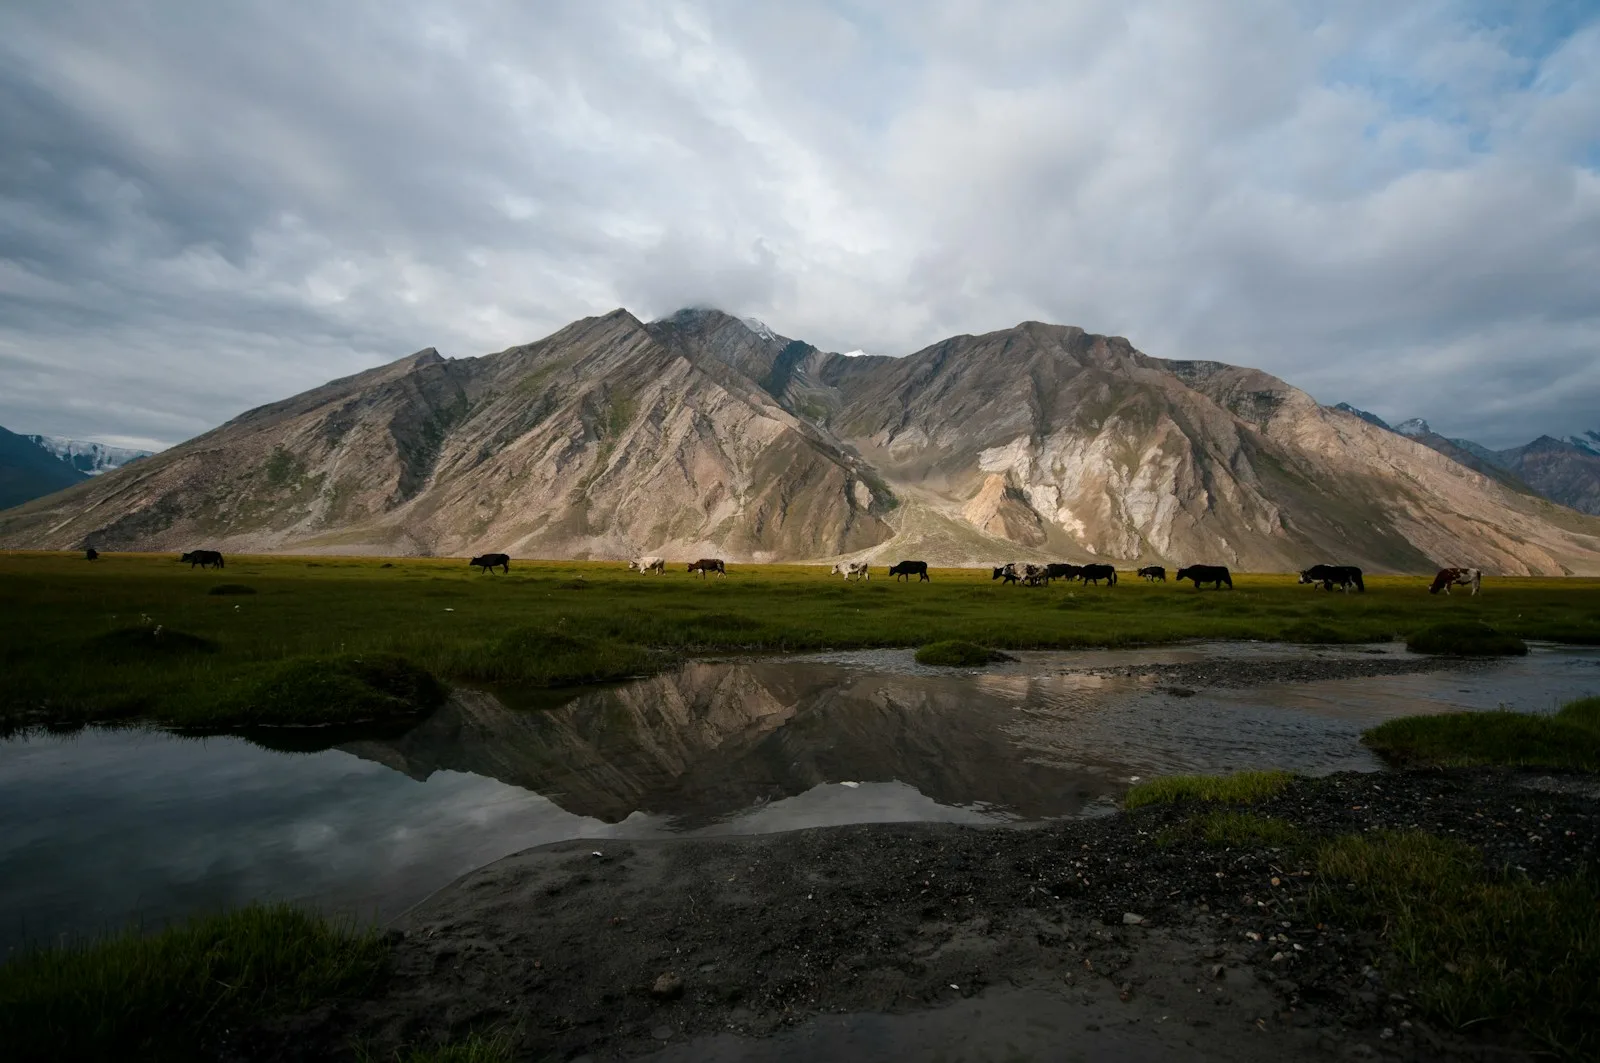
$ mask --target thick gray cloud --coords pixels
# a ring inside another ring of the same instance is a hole
[[[26,0],[0,11],[0,425],[26,431],[172,443],[250,407],[431,344],[454,356],[500,349],[622,304],[645,318],[688,304],[715,304],[831,349],[903,354],[946,336],[1041,318],[1124,335],[1150,354],[1260,365],[1329,402],[1344,400],[1499,446],[1600,425],[1600,18],[1577,6],[1230,3],[905,2],[872,4],[588,3],[103,4]]]

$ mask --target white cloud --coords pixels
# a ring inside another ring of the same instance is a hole
[[[0,11],[0,170],[0,423],[19,430],[179,439],[251,406],[429,345],[463,356],[522,342],[620,304],[649,319],[688,304],[714,304],[827,348],[906,353],[947,336],[1042,318],[1127,336],[1152,355],[1257,364],[1315,392],[1498,445],[1595,426],[1600,261],[1600,21],[1562,25],[1563,8],[1508,7],[1504,18],[1458,5],[1342,5],[1330,11],[1278,4],[904,2],[862,8],[796,3],[763,10],[729,2],[349,5],[267,4],[196,7],[185,20],[66,0]]]

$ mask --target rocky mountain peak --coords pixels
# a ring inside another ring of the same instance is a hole
[[[1411,418],[1393,426],[1392,430],[1400,434],[1415,438],[1432,434],[1432,430],[1428,422],[1421,418]]]

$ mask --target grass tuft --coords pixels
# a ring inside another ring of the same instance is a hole
[[[1408,766],[1466,766],[1487,764],[1600,771],[1600,698],[1588,698],[1569,704],[1553,717],[1505,711],[1467,712],[1397,718],[1365,732],[1362,742],[1391,763]]]
[[[8,1058],[20,1060],[191,1059],[203,1055],[203,1038],[213,1031],[280,1011],[303,1009],[331,997],[362,991],[382,972],[388,950],[375,934],[337,926],[288,905],[254,905],[228,913],[198,918],[151,935],[130,931],[93,941],[22,952],[0,966],[0,1041]]]
[[[959,640],[947,640],[926,644],[916,651],[914,660],[923,665],[954,667],[977,667],[1001,661],[1016,660],[1011,656],[973,643]]]
[[[602,638],[539,627],[525,627],[512,630],[493,643],[457,657],[451,663],[452,674],[493,683],[514,684],[542,687],[612,681],[649,673],[660,667],[660,658],[643,647],[613,639]]]
[[[1279,770],[1241,772],[1226,776],[1208,776],[1194,775],[1165,777],[1138,784],[1130,788],[1124,798],[1124,807],[1129,809],[1158,804],[1176,804],[1187,801],[1246,804],[1272,796],[1286,788],[1294,777],[1291,772]]]
[[[1568,1058],[1594,1058],[1600,1050],[1600,997],[1594,973],[1600,969],[1600,885],[1590,878],[1572,877],[1539,887],[1522,878],[1486,873],[1480,852],[1458,842],[1415,831],[1344,836],[1330,841],[1319,851],[1311,908],[1318,918],[1372,926],[1419,979],[1422,1004],[1457,1029],[1487,1023],[1528,1033]]]
[[[1482,622],[1471,621],[1436,624],[1409,635],[1406,644],[1409,651],[1425,654],[1460,656],[1518,656],[1527,654],[1528,648],[1521,638],[1501,632]]]
[[[448,692],[434,676],[401,656],[389,654],[371,654],[292,660],[284,663],[242,696],[217,702],[195,714],[203,717],[178,722],[223,725],[307,725],[389,719],[419,715],[441,706]]]
[[[1247,812],[1224,810],[1216,810],[1190,816],[1181,823],[1162,832],[1160,839],[1164,844],[1182,840],[1197,840],[1209,846],[1223,848],[1287,848],[1298,844],[1302,837],[1300,830],[1288,821]]]
[[[253,587],[234,583],[213,585],[207,593],[214,596],[250,595],[257,593]]]

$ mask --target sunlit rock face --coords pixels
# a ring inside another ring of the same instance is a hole
[[[748,561],[921,558],[939,566],[1025,559],[1227,564],[1246,569],[1291,571],[1322,560],[1354,563],[1375,571],[1416,571],[1451,562],[1499,573],[1600,573],[1600,524],[1348,411],[1326,408],[1269,374],[1223,364],[1152,359],[1121,339],[1033,321],[983,336],[957,336],[904,358],[834,355],[715,310],[686,310],[647,325],[623,310],[579,321],[540,341],[479,358],[445,359],[431,349],[245,414],[191,441],[0,516],[0,547],[271,550],[452,556],[499,549],[520,557],[619,558],[641,553]]]

